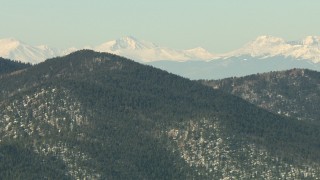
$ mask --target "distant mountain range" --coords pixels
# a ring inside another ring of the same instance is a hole
[[[192,49],[184,50],[175,50],[170,48],[164,47],[159,46],[153,43],[142,40],[139,40],[131,36],[127,36],[114,40],[109,41],[97,46],[93,47],[88,46],[80,49],[90,49],[101,52],[107,52],[122,56],[141,62],[147,62],[163,60],[179,61],[198,60],[209,60],[214,58],[214,55],[210,53],[206,50],[200,47]],[[13,38],[9,38],[5,39],[0,39],[0,57],[12,59],[34,64],[41,62],[49,58],[66,55],[79,49],[76,48],[60,49],[54,48],[44,45],[37,46],[33,46]]]
[[[63,50],[52,48],[46,45],[33,46],[26,43],[13,38],[8,38],[4,39],[0,39],[0,57],[16,60],[18,60],[22,62],[36,64],[41,62],[49,58],[68,54],[73,51],[75,51],[75,49],[71,49]]]
[[[261,36],[248,43],[239,49],[228,53],[217,55],[210,61],[190,61],[184,62],[162,61],[152,62],[148,64],[191,79],[220,79],[230,77],[235,77],[244,76],[252,74],[261,73],[272,71],[281,71],[295,68],[310,69],[320,71],[320,37],[314,36],[309,36],[300,41],[290,42],[280,38],[269,36]]]
[[[281,38],[270,36],[261,36],[246,44],[241,48],[237,50],[221,55],[214,59],[224,58],[224,59],[232,57],[248,56],[255,57],[262,59],[279,56],[283,56],[289,58],[294,58],[300,60],[307,60],[314,63],[320,63],[320,36],[306,36],[303,40],[299,41],[287,41]]]
[[[162,47],[150,42],[139,40],[133,37],[129,36],[125,37],[115,40],[106,42],[96,47],[92,48],[93,49],[100,52],[107,52],[127,57],[128,58],[142,62],[150,62],[163,60],[176,61],[201,60],[209,60],[214,58],[214,55],[209,52],[203,48],[199,47],[193,49],[185,50],[176,50],[166,47]]]
[[[128,36],[115,40],[109,41],[93,47],[86,47],[86,49],[91,49],[100,52],[107,52],[129,58],[139,62],[145,63],[182,76],[192,79],[216,79],[237,76],[242,76],[251,74],[292,69],[293,68],[305,68],[320,71],[320,36],[309,36],[299,41],[287,41],[281,38],[270,36],[259,36],[254,40],[246,44],[242,48],[223,54],[212,54],[205,49],[200,47],[187,50],[177,50],[166,47],[159,46],[153,43]],[[8,58],[34,64],[41,62],[49,58],[65,55],[77,50],[77,48],[59,49],[49,47],[45,45],[37,46],[32,46],[12,38],[0,40],[0,57]]]

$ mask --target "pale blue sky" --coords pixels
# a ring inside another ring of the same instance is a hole
[[[130,35],[153,42],[159,45],[179,49],[184,49],[201,46],[212,52],[220,53],[229,51],[237,48],[260,35],[270,35],[282,37],[288,40],[298,40],[308,35],[320,35],[320,0],[192,0],[85,0],[0,0],[0,38],[13,37],[34,45],[45,44],[55,47],[65,48],[72,46],[81,47],[87,45],[97,45],[103,42],[124,36]]]

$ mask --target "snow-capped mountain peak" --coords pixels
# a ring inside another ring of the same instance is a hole
[[[29,45],[23,42],[13,38],[7,38],[3,39],[0,39],[0,57],[12,59],[14,60],[18,60],[23,62],[35,64],[44,61],[45,59],[60,55],[61,54],[59,50],[56,50],[49,47],[45,45],[35,46]]]
[[[254,45],[263,46],[268,46],[272,45],[273,46],[278,45],[282,45],[286,43],[284,39],[268,35],[263,35],[265,36],[260,36],[258,37],[253,41],[248,44],[252,46]]]
[[[127,37],[123,37],[116,40],[115,41],[114,45],[112,46],[113,50],[124,49],[138,50],[141,49],[148,49],[156,47],[157,46],[152,43],[147,42],[143,41],[140,41],[137,39],[131,36],[125,36]]]
[[[131,37],[124,37],[116,40],[114,45],[113,46],[114,49],[138,49],[142,48],[137,40]]]
[[[84,47],[87,49],[92,49],[96,51],[113,53],[119,55],[139,61],[144,62],[156,61],[163,60],[180,61],[195,60],[211,60],[214,56],[206,50],[200,47],[192,49],[186,50],[177,50],[165,47],[162,47],[150,42],[144,40],[140,40],[134,37],[130,36],[126,36],[115,40],[108,41],[99,45],[95,47]],[[63,50],[55,49],[50,47],[46,45],[32,46],[22,42],[13,38],[8,38],[0,40],[0,56],[6,58],[17,60],[34,64],[44,61],[44,60],[52,57],[64,55],[72,52],[78,50],[77,48],[70,48]]]
[[[130,58],[138,61],[147,62],[163,60],[179,61],[196,60],[209,60],[213,58],[213,55],[204,49],[202,48],[198,48],[187,50],[176,50],[165,47],[161,47],[151,42],[143,40],[139,40],[136,38],[131,36],[127,36],[118,39],[106,42],[94,48],[94,50],[102,52],[107,52],[116,54]]]
[[[226,57],[247,55],[249,55],[253,57],[266,57],[278,55],[282,53],[288,49],[290,45],[286,44],[285,40],[281,38],[280,38],[267,35],[263,36],[259,36],[254,40],[246,44],[241,48],[239,49],[226,54],[222,56]]]
[[[112,52],[117,54],[117,52],[119,52],[123,50],[139,50],[156,48],[157,46],[154,44],[149,42],[143,41],[141,41],[131,36],[126,36],[118,39],[109,41],[102,44],[94,48],[95,50],[105,52]]]
[[[279,56],[281,56],[307,60],[314,63],[320,63],[320,36],[308,36],[299,41],[287,41],[282,38],[266,35],[263,36],[260,36],[246,44],[241,48],[228,53],[217,55],[212,54],[202,47],[197,47],[192,49],[182,50],[178,50],[156,45],[156,44],[130,36],[126,36],[115,40],[111,40],[94,47],[85,47],[79,49],[92,49],[101,52],[107,52],[119,55],[142,62],[148,62],[164,60],[177,61],[200,60],[204,61],[222,58],[224,59],[232,57],[247,56],[258,58],[258,59]],[[0,39],[0,57],[1,57],[28,62],[33,64],[41,62],[52,57],[65,55],[77,50],[79,48],[70,48],[62,50],[52,48],[46,45],[33,46],[25,43],[14,38],[8,38],[4,39]]]
[[[199,59],[202,60],[210,60],[214,58],[215,56],[211,53],[209,52],[205,49],[201,47],[196,47],[198,48],[195,48],[183,51],[188,55],[188,56],[193,58],[195,60]]]
[[[17,48],[21,43],[21,42],[13,38],[7,38],[5,39],[0,39],[0,56],[7,57],[5,56],[9,56],[11,50]]]
[[[303,39],[302,44],[306,46],[319,46],[320,44],[320,36],[307,36],[307,37]]]
[[[47,50],[52,49],[47,45],[38,45],[40,46],[35,46],[38,48],[42,50]]]
[[[301,41],[301,43],[293,42],[288,42],[281,38],[270,36],[260,36],[252,41],[246,44],[241,48],[232,52],[221,55],[220,57],[227,58],[235,56],[239,56],[248,55],[252,57],[265,58],[277,56],[291,57],[299,59],[303,59],[312,61],[314,63],[320,63],[320,37],[316,36],[308,36]]]

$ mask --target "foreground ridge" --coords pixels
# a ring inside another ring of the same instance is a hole
[[[0,112],[0,179],[18,179],[22,177],[61,179],[200,179],[227,178],[246,179],[253,178],[290,178],[295,179],[319,177],[319,142],[320,134],[318,124],[298,120],[292,117],[284,117],[259,108],[237,97],[187,79],[133,61],[113,54],[95,52],[90,50],[81,50],[62,57],[53,58],[39,64],[26,68],[19,73],[12,73],[0,79],[0,108],[4,110]]]

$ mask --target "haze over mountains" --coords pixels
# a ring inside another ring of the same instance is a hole
[[[197,61],[199,62],[192,61],[182,62],[184,63],[169,61],[160,61],[149,63],[154,66],[191,79],[219,79],[236,76],[238,77],[253,74],[274,71],[279,71],[297,68],[310,69],[320,71],[320,54],[319,37],[315,36],[309,36],[300,41],[288,42],[281,38],[269,36],[261,36],[250,42],[239,49],[225,54],[216,55],[214,59],[210,61]]]
[[[238,49],[231,52],[220,54],[214,54],[207,51],[206,49],[199,47],[187,50],[177,50],[166,47],[159,46],[153,43],[128,36],[115,40],[109,41],[93,47],[86,47],[86,49],[91,49],[100,52],[107,52],[126,57],[136,61],[148,64],[191,79],[216,79],[237,76],[241,76],[265,72],[274,71],[286,70],[294,68],[305,68],[320,71],[320,37],[316,36],[309,36],[299,41],[287,41],[281,38],[270,36],[260,36]],[[41,62],[48,58],[65,55],[76,50],[76,48],[69,48],[64,50],[49,47],[44,45],[40,46],[32,46],[12,38],[0,40],[0,57],[8,58],[34,64]]]

